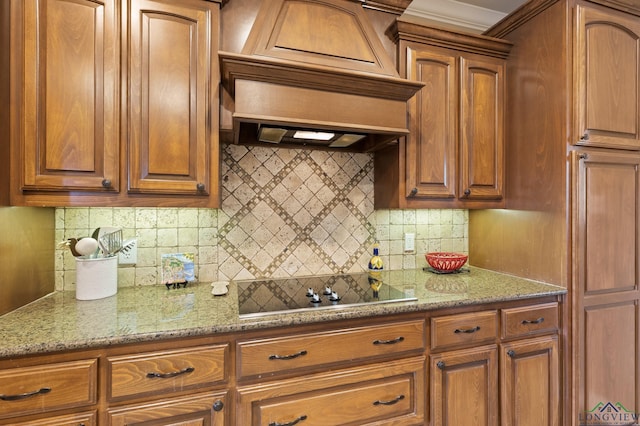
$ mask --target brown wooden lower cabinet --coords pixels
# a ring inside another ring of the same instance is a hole
[[[441,426],[557,426],[561,425],[559,359],[559,297],[551,296],[533,300],[490,304],[428,312],[417,312],[270,329],[126,345],[0,360],[0,425],[61,426],[195,426],[362,425]],[[607,344],[606,333],[593,329],[593,344]],[[627,317],[614,316],[601,322],[610,328]],[[588,356],[594,356],[589,346]]]
[[[434,426],[490,426],[499,424],[503,426],[558,426],[560,422],[560,389],[558,332],[559,328],[559,312],[557,302],[503,308],[498,311],[491,310],[435,317],[431,319],[432,329],[430,364],[430,424]],[[487,344],[491,339],[493,344]]]

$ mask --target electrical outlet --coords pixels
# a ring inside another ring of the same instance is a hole
[[[121,265],[135,265],[137,262],[137,239],[131,239],[123,242],[123,246],[122,250],[118,254],[118,263]]]
[[[414,252],[415,250],[415,234],[413,233],[405,233],[404,246],[404,251],[407,252]]]

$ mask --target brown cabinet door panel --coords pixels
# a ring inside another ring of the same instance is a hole
[[[598,297],[607,293],[637,291],[640,271],[638,244],[640,237],[640,230],[638,222],[640,215],[640,156],[632,153],[613,153],[585,152],[576,154],[579,158],[578,194],[577,195],[579,220],[578,248],[582,261],[579,266],[580,273],[581,291],[584,297]]]
[[[581,381],[577,396],[578,414],[580,420],[586,420],[589,413],[601,414],[608,411],[607,404],[613,404],[619,414],[637,413],[640,409],[639,366],[640,354],[638,354],[639,318],[637,300],[617,304],[585,307],[583,317],[583,331],[584,341],[581,342],[580,351],[583,355],[579,360],[579,374]]]
[[[640,23],[635,19],[613,11],[609,12],[578,6],[577,11],[578,16],[576,58],[576,134],[576,144],[640,150],[640,98],[638,94],[640,79]]]
[[[210,168],[218,165],[211,163],[211,149],[217,149],[217,134],[213,130],[218,127],[211,120],[217,120],[217,112],[212,93],[217,94],[217,69],[212,60],[217,43],[212,43],[213,20],[214,6],[206,2],[184,2],[176,4],[154,0],[132,0],[129,25],[130,37],[130,82],[129,113],[130,126],[129,173],[129,192],[205,195],[210,191]]]
[[[496,345],[442,353],[430,356],[431,412],[431,424],[435,426],[489,426],[496,425],[498,420],[498,359]]]
[[[456,72],[456,57],[444,55],[408,48],[408,74],[407,78],[425,83],[425,87],[419,91],[410,102],[410,116],[412,132],[407,137],[406,149],[407,165],[407,196],[422,198],[456,198],[456,176],[457,112],[458,96]]]
[[[501,199],[503,192],[504,130],[503,126],[504,82],[504,66],[502,62],[492,62],[488,60],[472,60],[461,58],[461,72],[460,142],[460,197],[471,199]]]
[[[556,335],[505,344],[501,346],[500,364],[501,376],[501,425],[506,426],[556,426],[560,424],[560,397],[558,339]]]
[[[23,4],[23,83],[24,117],[20,124],[23,141],[23,168],[21,190],[119,190],[119,127],[118,113],[119,61],[117,13],[114,0],[95,1],[83,0],[26,0]]]

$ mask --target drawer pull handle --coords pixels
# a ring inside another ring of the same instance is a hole
[[[387,401],[382,401],[378,400],[373,403],[374,406],[381,405],[393,405],[400,401],[404,399],[406,397],[403,395],[399,395],[394,399]]]
[[[454,333],[458,334],[461,333],[468,333],[466,334],[474,333],[480,330],[480,326],[475,326],[475,327],[468,329],[456,329],[455,328]]]
[[[51,388],[46,388],[46,387],[38,390],[21,394],[13,395],[0,395],[0,400],[7,401],[13,401],[20,400],[35,396],[37,395],[49,393],[51,390]]]
[[[151,378],[170,378],[189,373],[193,372],[196,369],[193,367],[188,367],[184,369],[179,371],[178,371],[167,373],[159,373],[153,372],[147,373],[146,377]]]
[[[405,340],[403,336],[401,336],[394,339],[388,340],[377,340],[373,341],[373,344],[376,345],[387,345],[399,343]]]
[[[301,421],[303,421],[307,419],[307,415],[303,415],[290,422],[286,423],[273,422],[269,423],[269,426],[291,426],[295,425]]]
[[[530,324],[539,324],[543,322],[544,322],[544,317],[541,317],[534,320],[526,320],[526,319],[521,321],[521,324],[525,325]]]
[[[307,350],[303,350],[296,353],[288,355],[271,355],[269,356],[269,360],[286,360],[293,359],[297,358],[301,356],[307,355]]]

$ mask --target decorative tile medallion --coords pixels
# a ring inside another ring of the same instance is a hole
[[[233,258],[246,272],[239,274],[236,264],[227,271],[222,263],[219,271],[230,279],[240,275],[244,278],[301,275],[325,273],[342,273],[352,269],[375,239],[375,226],[369,221],[373,211],[373,157],[369,154],[355,154],[339,152],[295,150],[227,145],[223,157],[223,188],[222,211],[229,219],[218,228],[218,247],[225,252],[220,258]]]

